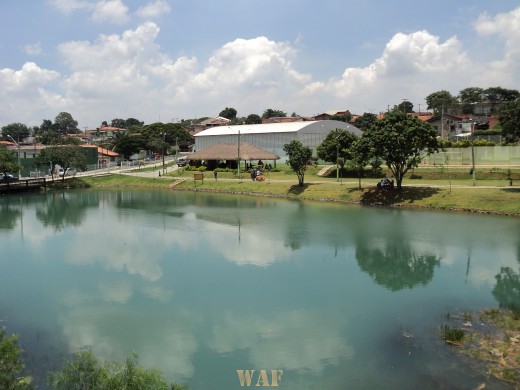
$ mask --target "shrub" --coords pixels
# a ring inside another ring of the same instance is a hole
[[[16,335],[6,336],[5,328],[0,328],[0,389],[5,390],[19,390],[32,389],[33,387],[31,383],[32,378],[22,376],[24,366],[21,359],[21,351],[18,345],[18,338]]]
[[[153,369],[147,369],[139,365],[137,355],[134,353],[123,362],[116,361],[112,362],[102,362],[89,350],[83,350],[75,354],[73,360],[68,360],[64,362],[62,370],[49,374],[48,381],[52,388],[56,390],[83,389],[146,390],[181,390],[186,388],[177,384],[169,384],[163,377],[160,371]]]

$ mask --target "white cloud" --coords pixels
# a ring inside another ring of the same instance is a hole
[[[86,0],[48,0],[50,4],[51,4],[60,11],[64,13],[69,14],[75,11],[80,10],[86,9],[90,8],[90,2]]]
[[[23,50],[27,55],[32,56],[43,54],[41,53],[43,52],[40,41],[36,43],[32,44],[28,44],[23,47]]]
[[[93,8],[92,15],[92,20],[99,22],[106,22],[123,24],[129,21],[128,11],[128,7],[120,0],[104,0],[96,2]]]
[[[167,2],[163,0],[156,0],[144,6],[139,8],[136,12],[137,15],[145,19],[152,19],[160,17],[161,15],[169,13],[171,9]]]
[[[360,103],[377,103],[377,109],[382,110],[386,104],[398,104],[404,97],[411,101],[420,101],[432,91],[432,85],[446,85],[446,89],[451,89],[453,85],[458,86],[463,74],[467,75],[470,61],[461,44],[455,37],[450,38],[444,42],[440,42],[439,38],[425,31],[420,31],[409,34],[398,33],[388,42],[382,55],[371,64],[364,68],[347,68],[340,79],[333,78],[326,83],[310,83],[303,92],[304,96],[319,93],[321,95],[332,94],[339,99],[345,99],[345,106],[350,107]],[[354,110],[363,112],[360,105]]]
[[[54,71],[43,69],[41,68],[33,62],[28,62],[23,65],[21,70],[16,71],[8,68],[0,69],[0,91],[0,96],[7,96],[6,92],[13,93],[26,93],[30,91],[34,92],[34,90],[41,86],[45,85],[59,77],[59,73]]]
[[[519,7],[510,12],[497,14],[494,18],[486,13],[480,16],[474,23],[474,27],[478,34],[484,37],[496,36],[505,42],[505,46],[503,58],[489,63],[487,68],[487,72],[492,80],[498,83],[510,84],[514,84],[518,85],[518,75],[520,72],[520,47],[518,43],[520,40],[520,7]]]
[[[127,23],[130,19],[128,14],[129,8],[120,0],[100,0],[96,1],[78,0],[48,0],[52,5],[60,11],[66,14],[70,14],[76,11],[87,11],[91,13],[91,19],[96,22],[100,23],[107,22],[119,24]]]

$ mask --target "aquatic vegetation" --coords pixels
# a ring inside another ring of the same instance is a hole
[[[463,329],[457,328],[453,328],[448,325],[443,325],[445,326],[441,326],[441,335],[444,340],[448,343],[459,345],[462,341],[463,340],[465,335],[465,331]]]

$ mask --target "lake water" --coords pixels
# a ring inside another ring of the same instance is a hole
[[[490,389],[508,387],[485,376],[485,370],[471,364],[440,340],[439,331],[449,315],[492,307],[520,305],[520,218],[404,210],[174,191],[76,191],[0,198],[0,319],[9,332],[18,332],[29,371],[41,386],[46,371],[60,366],[61,359],[86,346],[102,359],[123,359],[135,350],[142,365],[160,369],[169,380],[190,384],[191,389],[242,389],[238,370],[255,370],[250,385],[272,383],[272,370],[277,370],[275,381],[280,389],[472,389],[485,382]]]

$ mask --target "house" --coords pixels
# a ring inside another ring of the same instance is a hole
[[[346,117],[351,117],[352,115],[349,110],[329,110],[324,112],[313,117],[314,120],[329,120],[333,117],[343,116]]]
[[[103,168],[113,166],[117,166],[120,161],[120,155],[117,153],[96,145],[83,145],[84,150],[95,149],[97,153],[97,168]]]
[[[459,134],[463,132],[462,123],[464,118],[463,117],[450,114],[444,114],[442,115],[437,115],[433,116],[426,120],[426,122],[436,129],[438,134],[442,138],[440,139],[445,139],[449,136]]]
[[[230,121],[232,120],[222,117],[218,116],[220,117],[217,117],[209,118],[203,121],[193,125],[193,133],[195,134],[210,128],[229,125]]]

